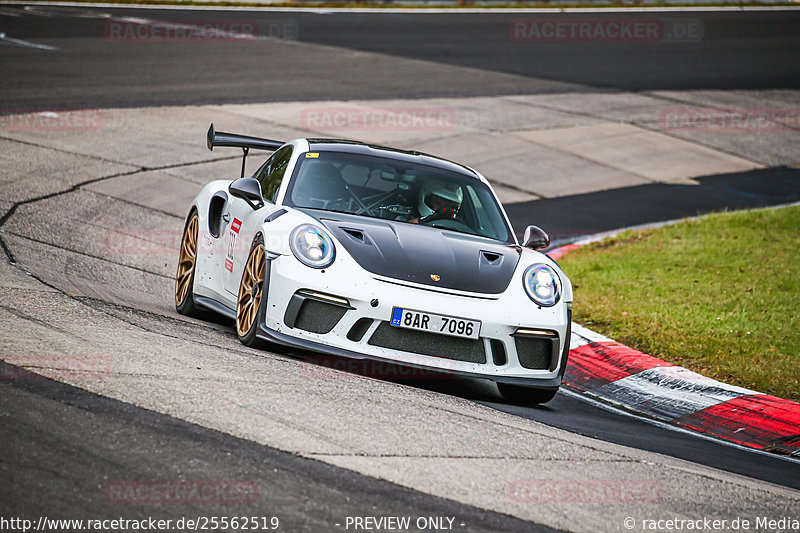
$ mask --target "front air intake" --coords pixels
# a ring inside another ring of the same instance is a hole
[[[482,339],[473,340],[395,327],[384,321],[378,327],[371,337],[368,343],[372,345],[395,350],[459,361],[486,364],[486,355]]]
[[[558,364],[559,348],[559,338],[557,333],[553,331],[524,328],[519,328],[513,335],[518,359],[521,366],[528,369],[537,370],[554,370]]]
[[[284,322],[288,327],[299,329],[313,333],[324,334],[329,333],[338,323],[349,309],[352,309],[346,299],[313,291],[301,290],[293,295],[287,307],[284,318]]]
[[[328,333],[332,330],[347,311],[345,308],[338,306],[324,303],[314,300],[309,299],[304,301],[299,311],[295,325],[296,328],[309,332],[323,334]]]

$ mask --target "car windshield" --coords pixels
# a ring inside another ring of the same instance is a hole
[[[375,218],[425,225],[488,238],[508,243],[513,241],[512,234],[490,189],[481,181],[471,176],[439,168],[396,159],[343,152],[324,151],[301,154],[284,202],[291,206],[348,213]]]

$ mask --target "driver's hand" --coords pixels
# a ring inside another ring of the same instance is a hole
[[[444,219],[455,219],[457,215],[457,209],[449,207],[444,207],[425,217],[419,219],[419,223],[424,223]]]

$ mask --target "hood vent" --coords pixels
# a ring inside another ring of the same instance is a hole
[[[356,229],[341,227],[342,231],[354,240],[364,244],[368,244],[368,242],[365,238],[363,231]]]

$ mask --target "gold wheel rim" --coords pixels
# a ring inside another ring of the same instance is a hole
[[[241,282],[237,303],[236,320],[237,332],[240,337],[246,336],[250,331],[257,317],[261,299],[264,278],[265,256],[265,247],[258,243],[251,253],[246,265]]]
[[[188,294],[191,287],[192,276],[195,268],[197,253],[198,231],[198,217],[196,214],[190,219],[183,236],[180,251],[179,262],[176,275],[175,296],[176,305],[179,306],[183,304]]]

